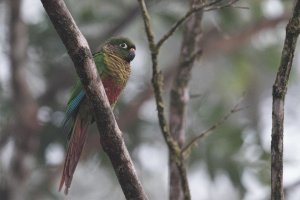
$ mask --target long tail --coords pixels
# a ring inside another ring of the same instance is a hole
[[[63,171],[60,183],[59,190],[60,192],[62,188],[65,184],[65,188],[64,193],[67,195],[71,184],[74,172],[79,161],[80,156],[86,139],[87,133],[88,121],[81,118],[79,114],[77,114],[70,139],[68,145],[66,157],[65,159]]]

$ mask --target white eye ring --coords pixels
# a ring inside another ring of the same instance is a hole
[[[125,43],[123,43],[119,45],[121,48],[127,48],[127,44]]]

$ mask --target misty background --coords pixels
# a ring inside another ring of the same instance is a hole
[[[236,4],[249,9],[227,8],[203,13],[203,56],[194,65],[190,87],[191,100],[188,105],[187,142],[209,127],[225,115],[244,96],[243,105],[245,109],[232,115],[227,121],[208,136],[200,141],[197,147],[193,149],[191,158],[187,160],[187,168],[192,198],[207,200],[227,199],[236,200],[264,200],[270,198],[270,159],[272,87],[279,64],[285,32],[285,28],[293,7],[293,1],[267,0],[241,0]],[[44,10],[40,1],[32,0],[23,0],[21,7],[21,18],[26,26],[21,36],[26,45],[26,59],[22,63],[20,73],[13,73],[10,56],[11,42],[10,15],[9,0],[0,2],[0,199],[11,199],[12,193],[22,194],[23,199],[56,199],[65,199],[63,193],[59,193],[58,189],[65,152],[67,136],[60,127],[71,89],[77,78],[74,67],[62,43]],[[136,56],[132,64],[132,75],[114,111],[140,178],[150,199],[157,200],[168,199],[168,152],[159,128],[151,81],[152,72],[147,40],[137,2],[128,0],[85,0],[66,0],[67,5],[78,26],[88,41],[93,52],[107,39],[113,36],[120,35],[128,37],[134,41],[137,47]],[[125,199],[108,159],[101,148],[96,126],[89,127],[89,133],[80,162],[76,169],[68,198],[76,200],[83,199]],[[297,49],[286,98],[284,148],[284,184],[287,193],[286,200],[296,200],[300,198],[300,144],[300,123],[299,47]],[[156,38],[160,38],[189,8],[188,2],[177,0],[148,0],[148,5]],[[166,74],[164,96],[168,104],[170,87],[175,66],[178,61],[182,37],[182,27],[163,45],[159,59],[159,65]],[[21,132],[25,123],[30,125],[33,134],[28,137],[15,134]],[[21,79],[23,84],[25,92],[14,84]],[[32,105],[36,111],[34,115],[29,114]],[[29,139],[26,148],[22,149],[22,143]],[[25,94],[27,101],[17,98]]]

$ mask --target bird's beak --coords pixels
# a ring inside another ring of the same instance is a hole
[[[135,52],[136,51],[135,48],[130,48],[130,52]]]
[[[135,48],[131,48],[129,51],[129,53],[128,58],[129,62],[133,60],[135,56],[135,50],[136,52]]]

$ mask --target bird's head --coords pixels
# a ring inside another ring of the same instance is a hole
[[[134,44],[128,38],[120,37],[115,37],[117,38],[112,38],[110,39],[104,44],[103,49],[106,53],[109,53],[119,57],[127,61],[127,62],[131,62],[134,58],[135,56],[135,52],[136,48]]]

